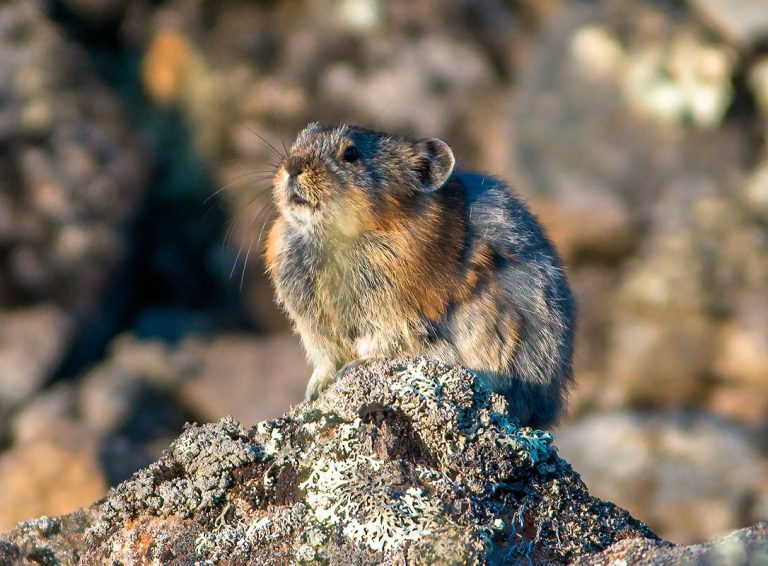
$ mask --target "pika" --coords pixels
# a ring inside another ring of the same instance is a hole
[[[439,138],[414,140],[350,125],[322,125],[313,122],[302,130],[277,168],[273,181],[273,199],[278,212],[266,238],[266,265],[279,302],[293,322],[314,369],[306,390],[308,400],[317,396],[345,365],[367,359],[400,355],[418,355],[469,368],[509,401],[510,413],[527,426],[544,426],[557,423],[571,380],[576,304],[554,247],[527,206],[500,179],[454,169],[455,159],[451,148]]]

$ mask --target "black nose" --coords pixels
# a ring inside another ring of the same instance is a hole
[[[294,177],[298,176],[304,171],[302,163],[297,160],[290,159],[286,164],[286,170],[289,176]]]

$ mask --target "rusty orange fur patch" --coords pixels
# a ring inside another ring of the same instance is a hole
[[[277,257],[279,253],[279,244],[285,224],[285,220],[279,215],[273,222],[268,232],[266,245],[265,248],[265,261],[268,272],[273,272],[276,268]]]
[[[465,234],[463,199],[460,194],[416,194],[405,200],[390,194],[382,195],[376,215],[371,222],[371,228],[379,233],[391,252],[375,258],[372,263],[390,271],[402,302],[402,307],[409,311],[406,315],[426,317],[431,320],[438,320],[443,316],[449,304],[459,298],[462,290],[466,285],[461,263],[462,250]]]

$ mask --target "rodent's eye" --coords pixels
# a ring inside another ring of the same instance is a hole
[[[359,150],[353,145],[349,145],[344,151],[342,158],[345,162],[354,163],[359,159]]]

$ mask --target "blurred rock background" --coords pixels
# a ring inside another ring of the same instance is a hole
[[[768,517],[768,50],[768,7],[763,0],[616,1],[512,0],[282,0],[7,0],[0,10],[0,531],[30,517],[67,512],[100,498],[106,490],[155,458],[188,421],[209,421],[231,413],[246,425],[280,414],[300,400],[309,370],[283,316],[274,308],[260,259],[259,235],[269,219],[269,176],[278,153],[307,121],[349,121],[416,136],[440,136],[454,147],[461,165],[507,177],[539,214],[562,252],[581,306],[576,378],[569,416],[558,432],[560,452],[580,472],[594,495],[613,500],[671,540],[691,543]]]

